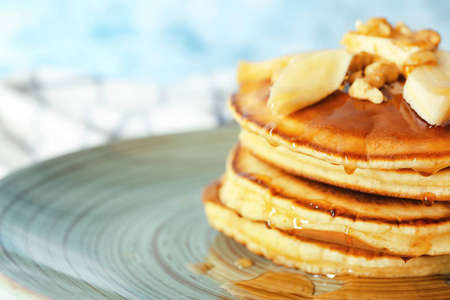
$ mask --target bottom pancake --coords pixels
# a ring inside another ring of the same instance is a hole
[[[213,183],[205,189],[203,197],[206,215],[211,226],[244,245],[252,252],[272,260],[277,264],[292,268],[296,268],[310,273],[343,275],[348,274],[363,277],[415,277],[436,274],[446,274],[450,268],[450,255],[432,256],[422,256],[404,260],[401,257],[379,252],[349,247],[290,235],[280,230],[267,228],[264,223],[252,221],[244,218],[234,211],[224,206],[218,197],[219,183]]]

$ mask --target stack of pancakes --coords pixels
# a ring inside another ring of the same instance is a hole
[[[270,81],[241,82],[240,91],[229,99],[229,108],[242,128],[238,142],[228,157],[226,172],[219,182],[213,183],[204,190],[205,211],[211,226],[245,245],[250,251],[262,255],[278,264],[320,274],[350,274],[367,277],[403,277],[450,273],[450,126],[431,126],[422,120],[409,106],[402,97],[403,82],[399,81],[383,88],[383,94],[390,100],[380,104],[353,99],[343,90],[336,91],[321,101],[287,116],[272,115],[266,105],[270,92]]]

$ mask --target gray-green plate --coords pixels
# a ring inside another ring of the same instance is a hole
[[[213,299],[228,297],[218,282],[208,277],[192,273],[185,265],[191,263],[202,262],[210,252],[211,247],[220,235],[209,227],[203,212],[200,195],[203,187],[223,172],[226,155],[237,137],[237,127],[226,127],[218,130],[134,140],[87,150],[50,160],[17,172],[0,181],[0,257],[1,287],[4,293],[8,292],[19,297],[45,297],[59,299]],[[231,244],[243,251],[239,245]]]

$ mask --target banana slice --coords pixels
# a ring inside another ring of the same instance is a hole
[[[450,53],[446,51],[437,51],[437,60],[438,64],[433,66],[429,65],[425,65],[417,67],[411,72],[406,81],[404,86],[403,93],[404,98],[421,118],[431,125],[442,125],[450,122]]]
[[[239,62],[237,75],[239,83],[248,82],[254,82],[268,80],[272,79],[274,75],[278,76],[278,75],[286,66],[291,60],[296,58],[310,55],[315,52],[306,52],[292,55],[288,55],[273,59],[259,62],[249,62],[243,61]]]
[[[299,56],[291,60],[279,75],[277,79],[272,86],[269,99],[267,104],[270,111],[274,114],[286,115],[313,104],[321,100],[339,88],[343,81],[349,67],[352,57],[345,49],[334,49],[322,51],[309,55]]]
[[[308,54],[306,53],[304,54],[290,55],[277,58],[265,61],[257,62],[247,62],[243,61],[239,62],[238,69],[238,83],[249,82],[255,82],[259,81],[270,80],[273,74],[279,72],[288,64],[290,60],[298,56],[302,56]]]

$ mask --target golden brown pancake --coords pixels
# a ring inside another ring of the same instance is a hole
[[[270,165],[253,156],[248,150],[238,145],[231,153],[227,162],[227,167],[220,191],[220,202],[247,219],[266,223],[273,227],[284,230],[293,234],[348,246],[379,251],[401,256],[410,257],[424,255],[435,255],[450,254],[450,202],[439,202],[428,208],[416,200],[386,197],[358,192],[331,186],[292,175]]]
[[[254,155],[267,162],[287,172],[308,178],[337,186],[369,193],[374,193],[394,197],[413,198],[422,200],[425,205],[430,205],[435,201],[444,201],[450,199],[450,189],[449,185],[450,175],[450,168],[446,168],[430,176],[425,177],[410,169],[390,170],[358,169],[350,169],[335,165],[329,163],[301,153],[292,151],[282,145],[275,147],[264,138],[248,131],[242,130],[239,136],[239,140],[242,145],[250,150]]]
[[[397,256],[379,252],[348,247],[336,244],[319,241],[308,238],[288,235],[287,233],[277,229],[268,229],[263,222],[252,221],[241,216],[237,213],[223,205],[218,198],[218,184],[214,183],[207,187],[203,196],[205,211],[211,226],[244,245],[251,251],[272,260],[277,264],[292,268],[297,268],[307,272],[321,274],[349,274],[364,277],[408,277],[425,276],[433,274],[444,274],[450,271],[450,255],[432,256],[421,256],[407,260]]]
[[[334,164],[345,165],[373,169],[390,169],[413,168],[424,172],[428,171],[432,172],[450,165],[450,126],[431,126],[422,120],[410,108],[400,94],[389,94],[391,100],[380,104],[357,100],[342,91],[337,91],[318,103],[298,111],[288,116],[281,117],[272,115],[267,108],[266,104],[269,94],[269,83],[261,83],[250,90],[246,90],[246,86],[241,87],[241,91],[230,99],[230,108],[239,124],[250,131],[260,134],[275,144],[281,144],[293,151],[304,153]]]
[[[292,152],[310,156],[328,163],[345,167],[349,170],[356,168],[379,170],[413,169],[422,174],[428,175],[450,166],[450,125],[435,128],[423,121],[409,106],[401,95],[401,82],[394,88],[383,90],[390,100],[381,104],[375,104],[368,101],[355,100],[343,91],[337,91],[318,103],[287,116],[276,116],[271,114],[266,105],[270,86],[269,82],[261,82],[258,84],[242,85],[240,91],[230,99],[229,106],[236,120],[246,130],[264,138],[274,147],[281,145]],[[407,189],[400,190],[395,187],[389,189],[380,182],[376,188],[367,185],[363,182],[354,181],[346,184],[323,174],[309,178],[362,191],[368,191],[383,195],[399,196],[423,200],[425,194],[434,200],[450,200],[450,174],[448,169],[438,188],[437,196],[433,194],[433,189],[421,188],[415,190]],[[306,173],[299,170],[291,170],[295,173],[309,177]]]

